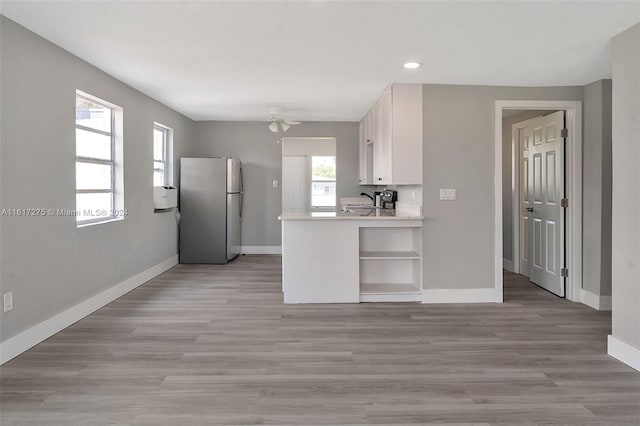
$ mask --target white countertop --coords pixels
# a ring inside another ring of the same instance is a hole
[[[348,212],[337,211],[331,212],[291,212],[283,213],[279,216],[279,220],[423,220],[424,216],[416,214],[412,212],[397,210],[386,210],[376,209],[372,212],[366,212],[362,211]]]

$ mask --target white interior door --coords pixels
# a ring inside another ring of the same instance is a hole
[[[282,159],[282,212],[303,212],[309,210],[309,190],[310,186],[308,168],[308,156],[283,156]]]
[[[528,275],[532,282],[564,298],[565,292],[564,277],[560,274],[565,262],[564,246],[564,233],[565,219],[561,201],[565,193],[564,154],[564,139],[561,134],[564,124],[564,110],[543,117],[539,117],[515,124],[514,128],[518,128],[520,155],[520,219],[519,223],[520,241],[520,272],[524,275]]]

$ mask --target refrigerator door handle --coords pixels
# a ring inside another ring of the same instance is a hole
[[[240,202],[240,218],[244,217],[243,216],[244,195],[244,188],[243,169],[241,165],[239,169],[240,185],[240,195],[241,193]]]

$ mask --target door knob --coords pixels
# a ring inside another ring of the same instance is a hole
[[[524,209],[528,212],[532,212],[534,211],[533,207],[528,207]]]

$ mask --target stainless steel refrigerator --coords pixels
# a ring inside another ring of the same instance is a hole
[[[240,254],[243,189],[241,162],[234,158],[181,158],[180,185],[180,263],[204,263],[225,264]]]

